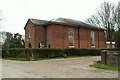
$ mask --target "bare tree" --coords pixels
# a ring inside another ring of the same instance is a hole
[[[117,16],[115,16],[117,27],[118,30],[120,30],[120,2],[119,0],[116,10],[116,14],[115,15]]]
[[[116,21],[116,25],[117,27],[115,35],[116,46],[119,48],[120,48],[120,2],[119,0],[116,10],[116,19],[115,17]]]
[[[87,23],[92,24],[90,25],[101,27],[100,22],[97,17],[98,16],[93,15],[87,19],[86,22]]]
[[[113,38],[114,36],[113,37],[115,25],[116,22],[115,19],[116,10],[115,12],[115,6],[111,3],[107,2],[103,2],[105,3],[102,3],[99,9],[98,9],[96,14],[91,16],[90,18],[86,19],[86,22],[95,26],[102,27],[104,27],[107,31],[107,37],[109,38]]]

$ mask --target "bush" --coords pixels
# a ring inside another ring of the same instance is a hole
[[[24,49],[20,48],[22,49],[10,49],[9,51],[9,55],[12,57],[28,57],[26,58],[31,57],[37,57],[35,58],[39,57],[44,58],[57,57],[61,57],[63,52],[63,49],[59,49],[55,48],[57,49],[51,48],[40,48],[42,49],[38,48],[34,49],[35,48],[31,49]]]
[[[10,49],[9,52],[9,56],[12,57],[27,57],[28,55],[26,54],[29,54],[29,50],[22,48],[16,48],[14,49]]]
[[[110,48],[106,49],[100,49],[103,50],[114,51],[120,51],[120,48]]]
[[[15,58],[19,57],[34,58],[52,58],[59,57],[74,56],[93,56],[100,55],[100,50],[92,49],[87,49],[73,48],[62,49],[60,48],[28,48],[30,49],[26,48],[27,49],[23,48],[17,48],[15,49],[11,49],[10,48],[9,53],[4,53],[5,56],[10,57],[17,57]]]
[[[100,50],[94,49],[88,49],[74,48],[67,48],[69,49],[65,49],[65,54],[68,56],[86,56],[91,55],[95,56],[100,55]]]
[[[10,57],[9,56],[8,52],[10,51],[4,49],[4,51],[2,48],[2,58],[6,57]]]
[[[63,49],[57,48],[43,48],[39,49],[32,49],[32,53],[34,54],[34,57],[38,57],[47,58],[60,57],[62,57],[63,51]]]

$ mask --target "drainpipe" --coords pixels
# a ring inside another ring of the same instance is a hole
[[[78,28],[78,48],[80,48],[80,36],[79,32],[80,26]]]

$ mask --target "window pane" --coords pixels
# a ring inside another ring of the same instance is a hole
[[[91,33],[91,47],[95,46],[95,35],[93,31]]]
[[[69,29],[68,32],[68,36],[69,46],[74,46],[74,33],[72,29]]]

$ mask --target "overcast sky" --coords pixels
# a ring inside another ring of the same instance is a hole
[[[14,33],[19,32],[17,33],[24,34],[24,27],[29,17],[30,18],[40,19],[47,20],[51,20],[51,19],[60,17],[74,19],[79,20],[84,22],[85,19],[89,17],[96,12],[96,8],[98,8],[102,2],[106,1],[104,0],[0,0],[0,10],[2,10],[2,14],[1,14],[4,19],[0,24],[2,24],[2,29],[0,30],[8,31]],[[111,2],[114,4],[117,4],[119,0],[105,0]]]

